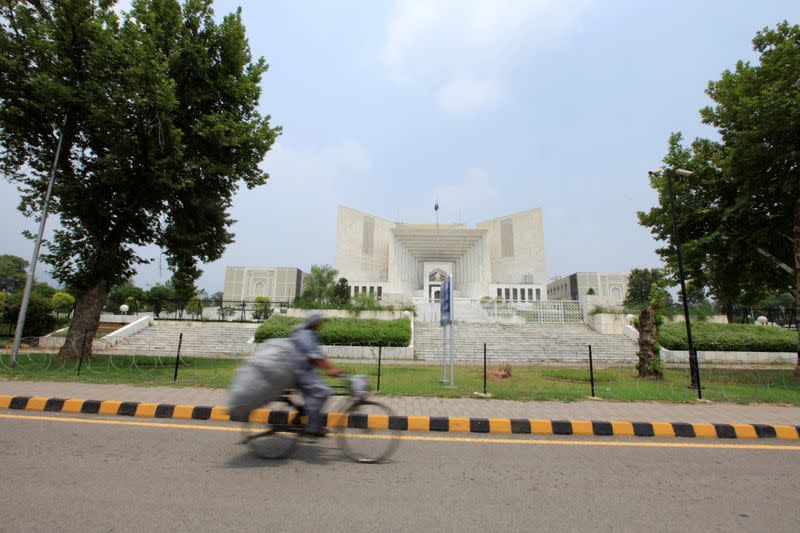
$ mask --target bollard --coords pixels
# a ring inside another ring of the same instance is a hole
[[[181,332],[179,335],[179,342],[176,357],[174,376],[173,381],[175,382],[177,380],[179,363],[180,363],[180,353],[183,333]]]
[[[377,391],[380,391],[381,371],[382,348],[382,347],[381,343],[380,345],[379,343],[378,363],[378,367],[377,386]]]
[[[483,363],[483,392],[485,396],[487,393],[487,345],[485,342],[483,345],[483,356],[484,354]]]
[[[595,388],[593,372],[593,366],[592,349],[591,345],[588,345],[589,353],[590,374],[591,390],[591,395],[594,399],[595,395]]]
[[[84,335],[82,339],[82,345],[79,357],[79,362],[77,371],[77,375],[79,376],[81,371],[82,361],[84,354],[86,339],[86,338],[88,334],[88,330],[84,330]]]

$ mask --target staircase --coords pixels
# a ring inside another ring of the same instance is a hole
[[[179,321],[157,320],[150,326],[120,342],[108,352],[113,354],[176,355],[179,337],[182,332],[181,355],[192,356],[231,357],[241,357],[249,354],[252,344],[248,344],[248,340],[252,338],[259,323],[207,322]]]
[[[462,323],[456,322],[454,330],[456,360],[467,362],[477,362],[483,359],[483,343],[487,343],[487,358],[492,362],[584,364],[588,362],[588,345],[592,346],[595,363],[604,364],[636,361],[637,345],[623,335],[601,335],[583,324],[528,324]],[[442,328],[435,324],[416,321],[414,333],[415,358],[421,359],[440,360],[442,355]]]

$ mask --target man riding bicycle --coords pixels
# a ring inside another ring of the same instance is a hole
[[[319,311],[313,311],[308,314],[305,321],[294,330],[291,339],[296,350],[294,361],[293,370],[296,386],[302,393],[308,420],[305,431],[308,435],[320,437],[325,435],[325,430],[322,426],[321,413],[322,406],[327,398],[333,393],[313,367],[321,368],[328,376],[339,376],[344,370],[333,366],[322,351],[320,345],[319,330],[324,323],[325,317]]]

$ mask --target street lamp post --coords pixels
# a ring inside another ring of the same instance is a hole
[[[689,361],[691,381],[690,388],[697,389],[698,393],[698,399],[702,399],[702,390],[700,380],[698,357],[693,342],[684,273],[680,240],[678,236],[676,226],[675,203],[671,169],[660,169],[650,173],[656,175],[666,174],[670,203],[672,227],[672,240],[676,250],[679,272],[679,277],[681,289],[681,296],[683,304],[689,354]],[[691,176],[693,172],[682,169],[676,169],[674,172],[680,176],[685,177]]]

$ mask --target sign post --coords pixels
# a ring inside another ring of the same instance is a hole
[[[448,275],[441,287],[440,292],[440,325],[443,327],[449,326],[450,340],[450,378],[449,382],[450,386],[454,386],[454,379],[453,375],[454,363],[454,336],[453,331],[452,284],[452,276]],[[443,382],[447,382],[446,373],[446,360],[445,339],[446,334],[444,328],[443,330]]]

